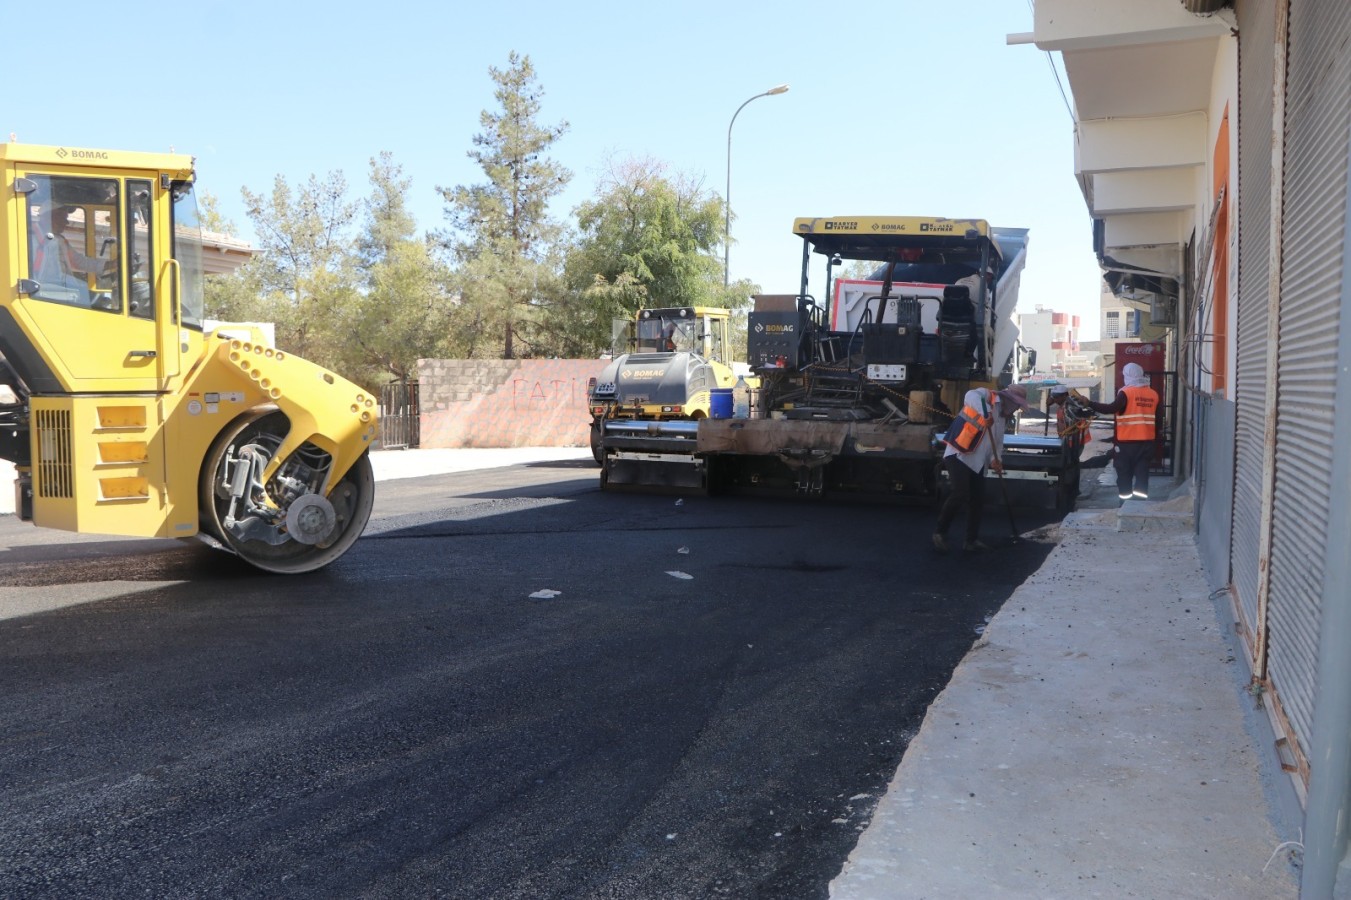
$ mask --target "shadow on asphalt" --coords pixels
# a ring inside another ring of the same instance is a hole
[[[554,460],[532,462],[521,464],[527,468],[583,469],[599,471],[599,467],[591,458],[580,458],[576,459]]]
[[[227,551],[212,548],[197,540],[154,539],[23,546],[8,550],[3,555],[4,566],[0,568],[0,587],[46,587],[104,583],[112,581],[145,582],[216,580],[255,577],[276,577],[250,566]]]

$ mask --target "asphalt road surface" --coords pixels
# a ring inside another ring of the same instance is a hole
[[[75,538],[0,518],[0,715],[0,897],[824,898],[930,704],[991,615],[1046,556],[1052,512],[1017,511],[1028,538],[1014,544],[996,493],[985,519],[991,553],[936,556],[928,542],[934,512],[921,508],[601,494],[593,467],[574,461],[380,483],[373,524],[346,557],[313,576],[268,576],[199,544]]]

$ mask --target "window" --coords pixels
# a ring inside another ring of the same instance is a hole
[[[197,205],[191,181],[173,182],[171,190],[173,199],[172,214],[173,256],[178,265],[176,284],[181,293],[177,299],[181,315],[181,324],[185,327],[201,331],[204,312],[202,237]]]
[[[147,319],[154,319],[154,284],[150,274],[154,271],[152,252],[152,226],[151,182],[142,180],[128,180],[127,185],[128,199],[126,232],[129,237],[130,246],[129,263],[131,273],[129,310],[131,315]]]
[[[1120,314],[1116,311],[1108,311],[1105,315],[1104,337],[1110,339],[1121,338],[1120,319]]]
[[[1126,337],[1139,337],[1142,323],[1142,313],[1137,310],[1132,310],[1127,312],[1128,320],[1127,318]]]
[[[716,321],[707,316],[703,316],[703,323],[704,333],[707,337],[703,352],[706,357],[722,362],[728,360],[722,341],[723,332],[718,325],[713,324]]]
[[[33,175],[30,179],[33,189],[25,194],[28,238],[28,279],[20,289],[32,299],[117,313],[123,308],[119,260],[119,182],[114,179]]]
[[[612,318],[612,325],[610,353],[613,358],[627,352],[635,346],[637,338],[632,320],[623,318]]]
[[[687,352],[693,348],[695,337],[694,333],[695,321],[673,311],[665,311],[660,315],[639,319],[637,352],[667,352],[676,351]]]

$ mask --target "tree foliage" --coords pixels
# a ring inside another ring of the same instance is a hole
[[[238,322],[271,321],[264,315],[259,274],[260,263],[255,256],[229,276],[215,276],[205,279],[204,290],[205,314],[208,319]],[[200,221],[204,230],[229,235],[237,233],[237,227],[220,212],[218,197],[205,191],[200,197]]]
[[[259,242],[258,276],[263,310],[275,324],[278,345],[323,365],[333,361],[330,329],[334,311],[351,301],[356,290],[351,225],[358,207],[347,199],[346,180],[341,172],[332,172],[322,181],[312,174],[304,186],[294,191],[282,175],[275,176],[272,193],[266,197],[243,188],[241,193]]]
[[[279,173],[269,194],[240,191],[256,237],[256,256],[232,275],[207,279],[207,316],[225,320],[274,322],[278,345],[372,388],[385,381],[414,378],[417,360],[424,357],[509,358],[524,356],[588,357],[610,347],[612,321],[653,305],[723,306],[733,309],[733,354],[744,359],[746,311],[755,286],[745,282],[722,286],[723,200],[693,177],[667,175],[665,164],[648,158],[609,164],[592,197],[574,210],[575,230],[550,216],[550,204],[570,181],[571,173],[548,157],[549,149],[567,132],[567,122],[547,126],[539,121],[543,94],[529,57],[511,52],[506,68],[489,67],[497,107],[482,112],[469,156],[483,171],[482,183],[435,188],[446,206],[444,230],[421,236],[407,202],[413,187],[388,152],[370,160],[370,192],[361,202],[350,201],[342,172],[292,185]],[[209,231],[232,232],[214,197],[204,193],[202,221]]]
[[[370,162],[371,193],[364,203],[364,226],[355,243],[355,261],[360,280],[358,288],[330,319],[336,329],[330,340],[331,353],[345,373],[367,384],[392,379],[406,381],[416,378],[416,359],[436,356],[445,349],[450,320],[450,303],[445,287],[446,274],[434,260],[428,242],[416,233],[415,220],[407,209],[406,198],[410,184],[387,151]]]
[[[532,354],[543,339],[539,322],[557,284],[558,246],[564,228],[549,217],[549,201],[563,191],[572,174],[544,154],[567,131],[567,122],[547,127],[537,121],[543,94],[528,56],[511,52],[506,69],[489,68],[500,110],[481,112],[479,132],[468,155],[480,166],[488,181],[479,184],[437,188],[446,204],[447,229],[438,236],[458,266],[456,284],[463,309],[456,317],[457,325],[467,328],[467,345],[475,356],[487,351],[496,335],[496,355],[506,358]]]
[[[566,278],[573,297],[570,326],[578,329],[573,344],[608,346],[611,318],[630,316],[644,306],[712,305],[720,288],[720,266],[715,253],[723,234],[722,199],[704,190],[698,181],[685,177],[667,177],[664,164],[650,159],[634,159],[612,166],[600,182],[596,198],[580,205],[575,212],[579,236],[566,261]]]

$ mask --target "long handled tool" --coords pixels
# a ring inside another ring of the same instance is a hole
[[[997,471],[998,480],[1004,504],[1008,514],[1012,540],[1015,544],[1021,540],[1019,532],[1014,519],[1005,484],[1002,468]]]

